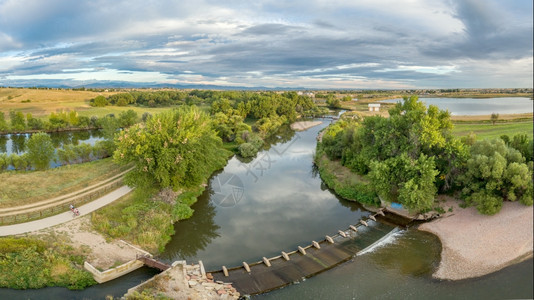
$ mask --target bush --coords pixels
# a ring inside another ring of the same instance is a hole
[[[104,107],[108,105],[109,104],[107,99],[104,96],[100,95],[96,97],[95,98],[90,100],[90,105],[96,107]]]
[[[248,157],[252,157],[256,155],[258,151],[258,150],[255,146],[250,143],[244,143],[239,146],[239,154],[243,157],[247,158]]]
[[[10,160],[9,156],[5,153],[0,153],[0,172],[6,171],[10,164]]]
[[[506,145],[502,139],[477,141],[470,149],[471,158],[468,159],[463,174],[458,178],[463,185],[463,196],[467,203],[476,206],[479,211],[484,214],[496,214],[501,208],[503,201],[519,201],[526,205],[532,205],[533,188],[532,177],[533,172],[532,168],[533,162],[525,163],[525,159],[518,150]]]
[[[12,164],[15,170],[24,170],[28,169],[30,165],[27,154],[17,155],[19,154],[13,153],[12,153],[9,158],[11,166]]]

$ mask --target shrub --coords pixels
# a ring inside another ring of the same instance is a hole
[[[255,146],[250,143],[244,143],[239,146],[239,154],[243,157],[247,158],[248,157],[252,157],[256,155],[258,151],[258,150]]]

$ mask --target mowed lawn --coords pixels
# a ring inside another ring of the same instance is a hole
[[[10,207],[23,205],[45,200],[82,189],[93,184],[103,181],[119,173],[128,167],[120,167],[114,163],[111,158],[107,158],[91,162],[60,167],[43,171],[9,171],[0,173],[0,208]]]
[[[471,132],[475,133],[478,139],[489,139],[498,138],[502,135],[507,135],[511,137],[519,133],[523,134],[527,134],[529,138],[533,138],[533,121],[528,122],[518,122],[502,123],[498,123],[494,125],[490,124],[454,124],[453,134],[457,136],[466,136]]]

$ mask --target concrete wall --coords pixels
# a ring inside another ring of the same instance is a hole
[[[103,283],[124,275],[133,271],[143,266],[143,262],[136,259],[127,262],[119,266],[102,272],[97,269],[88,262],[84,262],[84,268],[93,275],[93,278],[99,283]]]

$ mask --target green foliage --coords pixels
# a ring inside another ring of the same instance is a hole
[[[5,117],[4,112],[1,112],[0,110],[0,131],[7,131],[8,129],[8,125],[5,119]]]
[[[11,128],[16,131],[24,131],[26,128],[26,124],[23,112],[11,110],[9,113],[11,122]]]
[[[239,154],[243,157],[247,158],[249,157],[253,157],[257,154],[258,150],[255,146],[250,143],[244,143],[240,145],[239,144],[238,150],[239,148]]]
[[[416,160],[404,153],[399,156],[389,158],[381,162],[375,161],[371,162],[371,171],[369,174],[369,178],[374,189],[385,200],[389,202],[399,202],[409,209],[416,211],[428,209],[432,207],[437,190],[435,184],[435,178],[438,173],[435,167],[434,158],[423,154]]]
[[[199,184],[210,175],[214,168],[221,168],[226,161],[227,154],[222,148],[222,142],[212,127],[208,116],[194,107],[181,107],[172,111],[160,113],[146,121],[146,125],[137,124],[120,132],[116,140],[117,150],[114,154],[114,160],[120,164],[127,164],[132,162],[136,165],[136,169],[127,175],[127,181],[132,185],[141,187],[154,186],[162,188],[170,187],[176,190],[181,187],[191,187]]]
[[[10,159],[7,153],[0,153],[0,172],[6,171],[9,166],[10,164]]]
[[[497,113],[492,113],[491,116],[491,121],[494,126],[496,122],[499,118],[499,114]]]
[[[525,163],[525,159],[518,150],[506,145],[502,139],[497,139],[493,140],[484,140],[476,142],[471,148],[470,152],[471,156],[468,160],[463,174],[459,177],[464,186],[462,192],[465,199],[468,204],[476,206],[479,212],[486,214],[494,214],[498,212],[502,206],[502,202],[506,200],[511,201],[519,201],[526,205],[532,205],[532,192],[533,188],[532,179],[532,162]]]
[[[119,115],[118,121],[120,126],[121,127],[126,128],[124,127],[128,127],[136,123],[138,119],[138,117],[137,113],[133,110],[129,109],[129,110],[121,112]]]
[[[28,155],[26,154],[19,155],[15,153],[11,153],[9,157],[9,161],[15,170],[26,170],[30,167],[30,163],[28,160]]]
[[[341,107],[341,103],[340,99],[337,98],[333,95],[329,95],[329,96],[326,101],[326,105],[327,103],[328,107],[335,108],[339,108]]]
[[[33,117],[31,113],[27,113],[26,118],[27,125],[29,129],[36,130],[40,130],[44,129],[44,123],[42,120],[34,118]]]
[[[370,172],[371,185],[388,201],[399,201],[414,210],[431,208],[433,199],[438,189],[445,191],[455,188],[458,184],[455,180],[468,155],[468,147],[451,135],[452,124],[450,120],[450,114],[446,111],[441,111],[435,106],[426,107],[415,95],[399,103],[389,111],[391,117],[371,116],[362,120],[341,120],[325,129],[320,147],[330,159],[339,159],[343,165],[360,174],[364,175]]]
[[[82,266],[78,264],[81,260],[76,255],[72,255],[68,248],[57,245],[48,245],[42,241],[26,238],[0,238],[0,287],[5,287],[17,289],[40,288],[48,286],[62,286],[72,289],[82,289],[96,283],[93,279],[91,274],[83,270]]]
[[[336,170],[338,170],[335,162],[328,160],[325,156],[324,158],[321,150],[315,160],[318,167],[321,178],[327,186],[335,191],[335,193],[348,200],[355,201],[367,205],[380,206],[380,201],[372,187],[367,183],[361,180],[350,180],[349,176],[356,177],[360,177],[354,173],[347,176],[336,176]]]
[[[110,103],[108,101],[104,96],[100,95],[96,97],[95,98],[90,100],[90,105],[96,107],[104,107]]]
[[[41,132],[40,133],[32,134],[30,138],[27,142],[28,153],[28,158],[32,166],[37,170],[41,170],[48,169],[51,161],[55,159],[55,150],[50,137],[48,134]]]
[[[204,190],[203,186],[198,186],[185,191],[181,194],[171,203],[156,200],[156,190],[152,188],[146,189],[136,189],[131,195],[119,202],[108,206],[92,214],[92,221],[94,228],[105,234],[114,238],[120,238],[130,240],[146,249],[150,251],[163,251],[166,244],[170,241],[171,237],[174,233],[174,228],[173,224],[178,221],[189,218],[194,211],[189,207],[195,203],[197,198]]]

